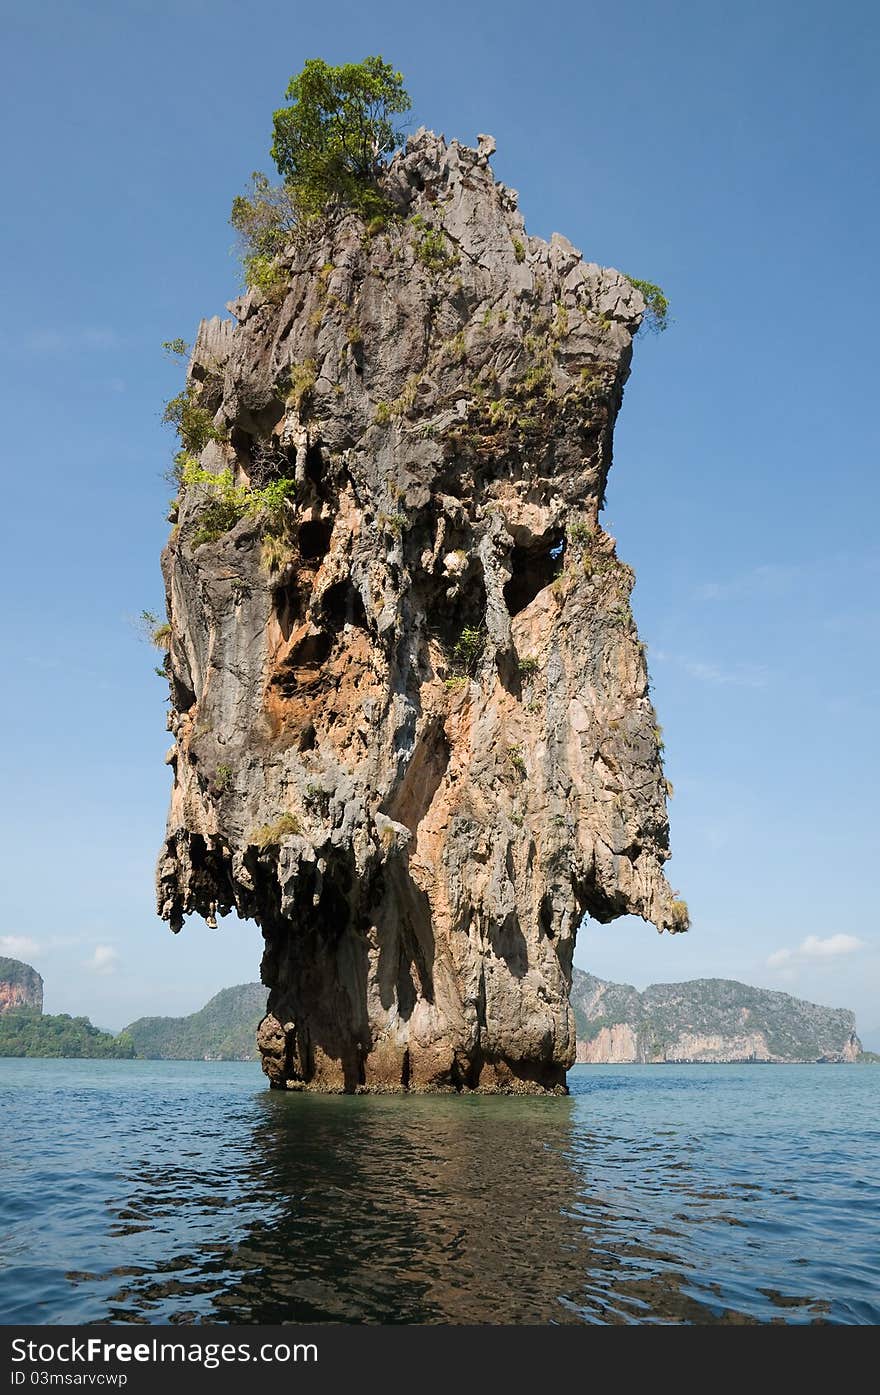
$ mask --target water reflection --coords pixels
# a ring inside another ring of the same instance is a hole
[[[7,1322],[380,1322],[384,1323],[877,1322],[880,1318],[880,1169],[869,1072],[746,1068],[594,1070],[575,1080],[571,1099],[331,1097],[269,1093],[248,1068],[174,1063],[8,1062],[20,1087],[6,1092],[0,1069],[0,1123],[14,1121],[14,1146],[0,1151],[0,1319]],[[46,1118],[52,1118],[52,1147],[46,1148]]]
[[[231,1322],[531,1323],[734,1320],[740,1315],[723,1307],[713,1312],[687,1294],[661,1233],[626,1235],[601,1177],[591,1176],[591,1135],[575,1131],[575,1100],[409,1099],[291,1096],[272,1093],[257,1097],[245,1171],[237,1180],[236,1209],[258,1212],[239,1237],[159,1262],[153,1275],[135,1275],[111,1298],[111,1320],[191,1320],[207,1316]],[[169,1202],[192,1192],[193,1177],[147,1169],[137,1178],[119,1222],[158,1220]],[[210,1174],[197,1193],[201,1212],[224,1211],[224,1192],[212,1195]]]

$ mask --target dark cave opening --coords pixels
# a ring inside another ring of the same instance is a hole
[[[275,588],[273,595],[273,603],[276,617],[282,632],[285,641],[289,639],[294,627],[299,621],[301,617],[301,602],[298,588],[295,582]]]
[[[195,705],[196,695],[192,688],[181,680],[177,675],[172,672],[171,681],[171,689],[173,706],[177,712],[182,713],[188,712]]]
[[[555,928],[553,922],[553,912],[552,899],[549,894],[545,893],[541,900],[539,910],[539,921],[540,929],[546,937],[551,939],[555,938]]]
[[[319,490],[323,480],[324,464],[322,449],[318,444],[312,444],[307,448],[305,460],[305,474],[308,480]]]
[[[486,588],[481,564],[476,557],[472,557],[470,569],[451,595],[447,585],[441,594],[435,594],[426,610],[431,631],[449,653],[453,652],[465,629],[476,631],[482,630],[485,624],[487,604]]]
[[[301,690],[311,688],[321,680],[321,671],[331,652],[334,642],[334,634],[323,630],[312,629],[300,637],[270,680],[272,688],[283,698],[290,698],[300,694]],[[305,737],[305,744],[299,749],[312,749],[315,743],[314,729],[309,737]]]
[[[334,635],[322,630],[304,635],[296,644],[289,657],[288,664],[291,668],[321,668],[328,658],[334,642]]]
[[[512,573],[504,588],[504,599],[511,617],[515,616],[525,609],[545,587],[552,583],[562,570],[564,564],[565,536],[563,530],[557,530],[549,537],[527,546],[514,546],[510,557]]]
[[[304,521],[298,531],[298,543],[301,559],[306,560],[317,560],[325,556],[329,549],[333,525],[331,521],[321,519]]]
[[[354,624],[366,630],[367,619],[363,601],[359,592],[350,580],[346,579],[335,583],[326,589],[321,599],[321,608],[329,623],[337,630],[341,630],[345,624]]]

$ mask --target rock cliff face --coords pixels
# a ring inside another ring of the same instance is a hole
[[[712,979],[651,986],[641,994],[632,986],[608,982],[574,969],[571,999],[577,1026],[577,1062],[582,1063],[733,1062],[757,1061],[783,1063],[854,1062],[862,1052],[852,1011],[827,1008],[782,993],[754,988],[735,981]]]
[[[391,163],[384,183],[399,215],[381,232],[341,216],[280,260],[279,285],[231,304],[234,321],[203,322],[188,370],[193,399],[212,413],[217,437],[202,450],[201,466],[255,488],[280,475],[296,479],[282,535],[269,538],[259,515],[246,515],[217,537],[202,525],[211,489],[187,487],[163,561],[169,616],[173,793],[158,878],[160,912],[176,931],[189,911],[256,918],[266,939],[261,976],[271,992],[258,1043],[273,1086],[328,1089],[561,1089],[576,1046],[569,996],[575,929],[585,912],[602,922],[632,912],[667,930],[686,929],[686,913],[662,875],[668,852],[666,792],[645,662],[628,603],[633,577],[599,522],[616,419],[645,302],[625,277],[586,262],[564,237],[528,237],[513,193],[493,179],[489,137],[470,150],[421,130]]]
[[[40,974],[28,964],[11,958],[0,957],[0,1015],[15,1008],[26,1007],[41,1013],[43,1006],[43,980]]]

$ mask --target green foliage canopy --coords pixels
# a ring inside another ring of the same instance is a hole
[[[161,1017],[142,1018],[130,1024],[121,1035],[131,1045],[137,1058],[170,1059],[257,1060],[256,1035],[257,1027],[266,1010],[267,989],[261,984],[247,984],[223,989],[198,1012],[181,1018]]]
[[[403,137],[391,118],[409,111],[412,103],[403,85],[403,76],[379,56],[368,57],[361,63],[331,66],[321,59],[307,60],[300,74],[292,78],[285,94],[292,103],[275,111],[273,119],[274,138],[271,152],[280,174],[306,219],[321,214],[331,205],[349,205],[366,216],[379,212],[383,201],[374,183],[384,157],[393,151]]]
[[[295,481],[284,477],[271,482],[261,489],[235,485],[231,470],[225,470],[217,474],[205,469],[194,458],[188,457],[183,469],[182,480],[184,487],[203,486],[207,494],[205,505],[199,516],[199,527],[192,539],[194,547],[215,541],[244,517],[263,516],[265,534],[277,534],[283,531],[287,504],[295,492]]]
[[[392,118],[410,110],[411,102],[401,74],[377,55],[358,63],[331,66],[321,59],[308,60],[299,74],[291,79],[285,94],[292,102],[274,112],[272,154],[283,182],[275,186],[264,173],[254,172],[250,191],[234,199],[230,219],[241,240],[246,283],[272,298],[283,292],[285,276],[272,260],[302,229],[333,208],[347,207],[357,212],[371,226],[384,221],[390,210],[377,181],[384,160],[403,139]]]
[[[189,351],[189,346],[181,336],[167,341],[163,341],[162,348],[166,355],[170,357],[177,357],[181,358],[186,357]]]
[[[655,284],[638,278],[628,277],[632,285],[640,291],[646,303],[646,309],[642,327],[654,333],[664,332],[668,326],[669,301],[661,287]]]
[[[115,1036],[97,1029],[86,1017],[71,1017],[67,1014],[43,1015],[33,1009],[19,1008],[0,1015],[0,1057],[107,1058],[131,1059],[134,1055],[134,1045],[125,1032]]]
[[[478,627],[465,626],[462,631],[452,650],[452,659],[453,665],[460,674],[474,676],[485,646],[485,631],[482,626]]]

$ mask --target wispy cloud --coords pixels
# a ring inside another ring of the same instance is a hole
[[[756,566],[739,575],[724,582],[707,582],[697,588],[697,596],[704,600],[721,600],[749,595],[762,595],[787,589],[800,578],[805,569],[803,565],[797,564],[786,565],[771,563]]]
[[[661,649],[651,650],[652,659],[671,664],[681,669],[691,677],[702,683],[714,686],[733,686],[751,688],[762,688],[767,686],[769,674],[767,669],[761,665],[742,663],[727,665],[716,662],[672,653]]]
[[[88,352],[113,350],[119,348],[121,342],[115,330],[106,326],[84,326],[64,327],[50,326],[30,331],[24,338],[24,348],[31,353],[48,355],[84,351]]]
[[[782,969],[797,963],[827,961],[849,955],[856,952],[864,947],[865,942],[855,936],[843,933],[837,933],[823,939],[815,935],[807,936],[796,948],[783,948],[772,953],[766,961],[768,967],[774,969]]]
[[[713,663],[695,660],[685,660],[681,662],[686,672],[699,681],[716,686],[735,686],[753,688],[764,688],[767,684],[767,671],[762,665],[738,664],[728,667]]]
[[[108,975],[114,973],[119,961],[119,954],[112,946],[99,944],[95,948],[91,958],[86,963],[86,967],[101,975]]]
[[[34,939],[26,936],[10,935],[0,936],[0,952],[9,957],[29,959],[41,956],[43,951],[41,945]]]
[[[766,563],[751,567],[725,580],[707,581],[696,588],[696,598],[708,601],[767,599],[789,595],[796,589],[799,594],[809,590],[820,594],[826,603],[839,595],[846,601],[841,613],[850,615],[853,596],[865,574],[872,576],[880,569],[880,553],[870,552],[838,552],[789,563]]]

